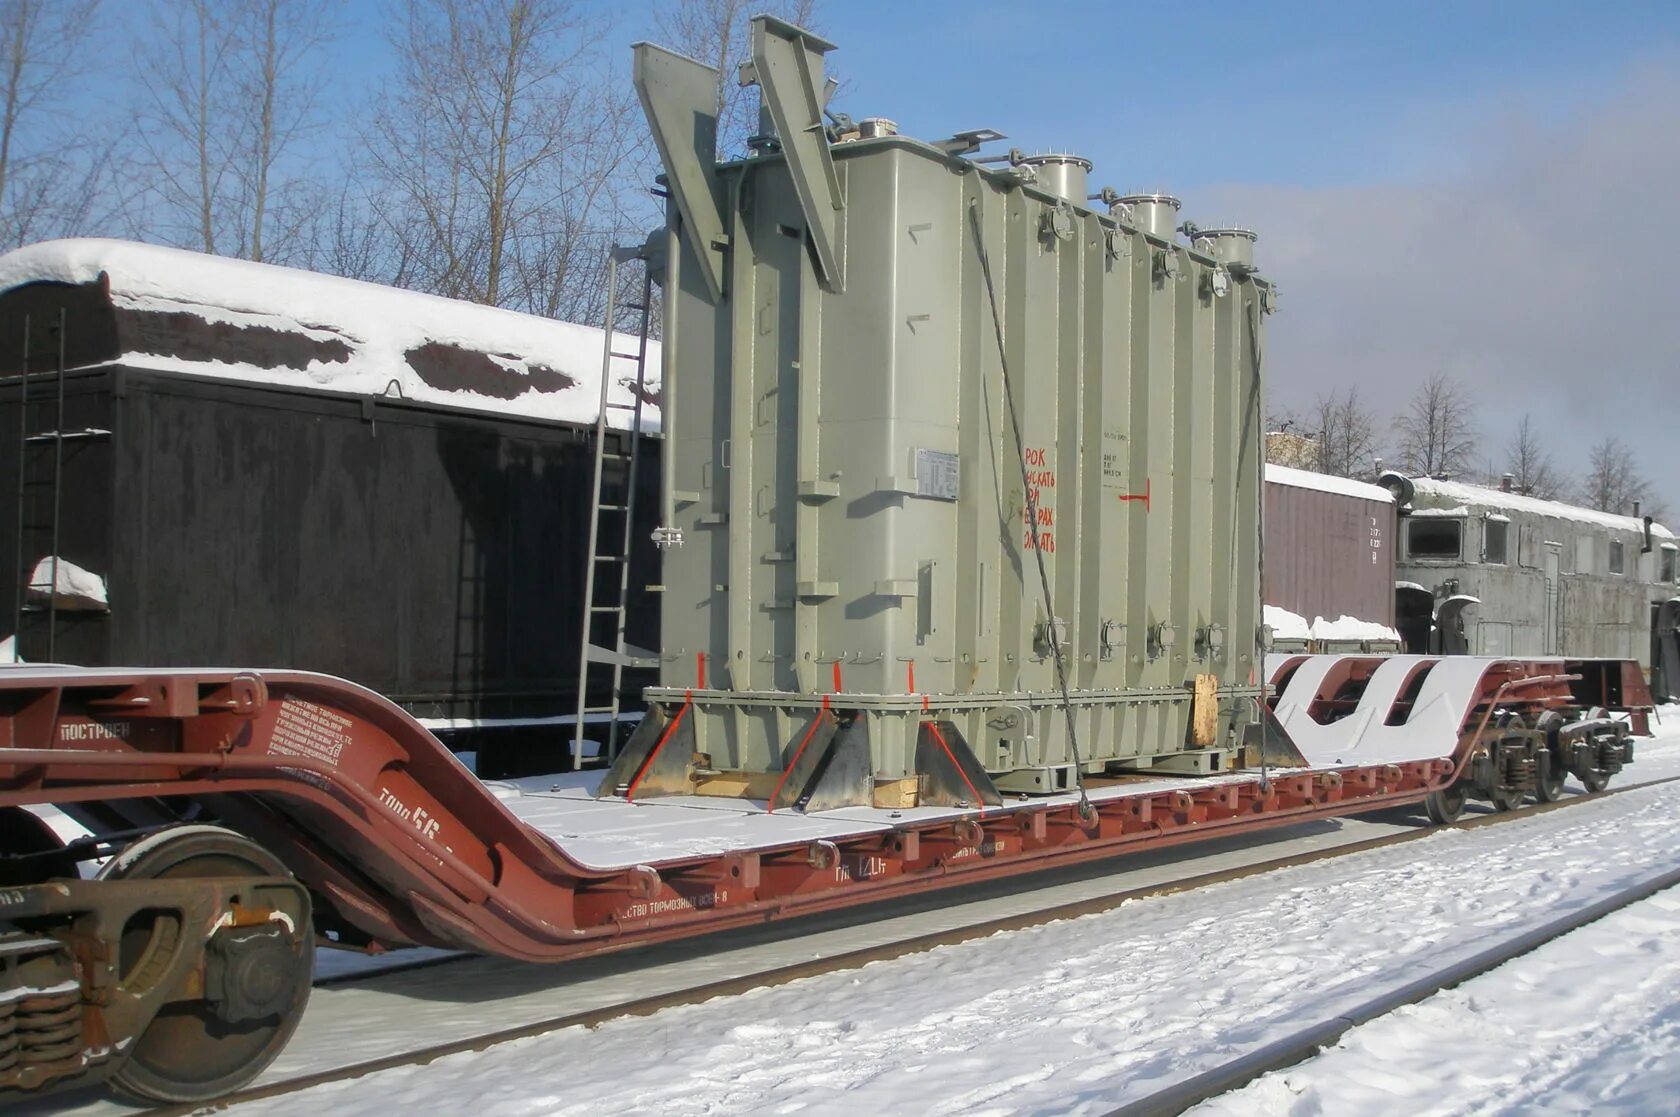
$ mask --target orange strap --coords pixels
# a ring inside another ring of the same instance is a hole
[[[664,731],[655,746],[641,764],[626,791],[626,802],[632,801],[635,792],[660,752],[671,738],[692,705],[691,692],[685,692],[685,701]]]
[[[961,778],[971,793],[982,818],[987,809],[979,792],[972,783],[939,729],[937,722],[929,720],[923,723],[928,727],[937,743],[945,753]]]
[[[822,707],[818,717],[814,719],[801,740],[794,755],[787,765],[769,797],[766,813],[773,813],[775,801],[823,719],[829,708],[829,696],[824,695],[822,699]]]

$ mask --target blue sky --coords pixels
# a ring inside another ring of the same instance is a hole
[[[834,3],[824,10],[851,95],[921,135],[978,125],[997,127],[1023,148],[1073,146],[1098,161],[1096,178],[1122,187],[1163,185],[1188,193],[1207,184],[1239,180],[1321,185],[1417,176],[1457,156],[1441,134],[1461,127],[1466,112],[1513,103],[1540,112],[1567,111],[1615,84],[1632,59],[1680,49],[1680,4],[1640,4],[1586,13],[1580,4],[1141,4],[1118,7],[1055,1],[1040,3]]]
[[[1066,2],[825,0],[818,28],[840,46],[830,63],[845,83],[837,107],[856,115],[886,115],[925,139],[972,127],[995,127],[1027,151],[1074,150],[1094,160],[1093,186],[1168,190],[1185,198],[1184,216],[1205,225],[1232,222],[1258,229],[1260,262],[1286,292],[1282,312],[1271,321],[1270,392],[1274,401],[1305,408],[1317,395],[1352,383],[1385,416],[1403,407],[1422,377],[1444,370],[1465,383],[1478,407],[1487,464],[1495,466],[1521,413],[1555,432],[1558,464],[1578,472],[1593,440],[1618,432],[1636,446],[1642,467],[1680,518],[1680,320],[1665,265],[1680,254],[1680,3],[1236,3],[1104,5]],[[384,69],[379,0],[350,0],[340,51],[343,81],[375,83]],[[607,51],[627,62],[629,42],[654,35],[650,5],[582,3],[614,20]]]
[[[1055,0],[1026,3],[1003,0],[822,0],[819,27],[839,46],[831,65],[845,80],[844,107],[855,114],[892,116],[910,134],[929,136],[977,126],[998,128],[1026,149],[1073,147],[1098,161],[1097,179],[1122,187],[1163,185],[1183,191],[1232,180],[1321,185],[1421,178],[1459,158],[1453,139],[1477,117],[1509,107],[1542,114],[1570,112],[1611,90],[1632,65],[1680,55],[1680,3],[1182,3],[1107,5]],[[347,74],[374,81],[385,64],[381,24],[388,0],[346,0],[346,32],[337,47]],[[579,7],[611,18],[621,54],[636,38],[653,37],[652,5],[581,0]]]

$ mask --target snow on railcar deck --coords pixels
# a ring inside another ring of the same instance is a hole
[[[688,795],[664,796],[628,802],[621,797],[596,798],[593,791],[605,774],[599,770],[485,783],[509,811],[584,866],[596,870],[616,870],[734,852],[773,849],[824,840],[835,841],[888,831],[901,826],[982,817],[973,807],[872,808],[852,807],[808,813],[787,809],[770,811],[765,800]],[[1257,769],[1243,769],[1215,776],[1125,777],[1117,784],[1111,776],[1089,789],[1089,799],[1100,802],[1259,781],[1264,773]],[[1001,807],[986,807],[983,817],[989,819],[1024,810],[1069,806],[1078,800],[1074,792],[1008,799]],[[1271,777],[1308,770],[1270,768]]]

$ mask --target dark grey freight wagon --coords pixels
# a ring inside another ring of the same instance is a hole
[[[208,666],[242,664],[283,666],[338,675],[390,696],[462,747],[479,749],[484,774],[508,774],[514,755],[552,771],[570,743],[571,728],[553,723],[574,708],[594,462],[595,425],[405,399],[136,367],[148,359],[123,356],[134,331],[90,285],[37,283],[0,292],[0,561],[15,573],[0,582],[0,603],[22,659],[89,665]],[[658,470],[656,440],[641,438],[632,586],[649,582]],[[653,609],[630,609],[628,639],[635,645],[658,644]],[[631,437],[612,429],[606,468],[622,472]],[[19,378],[26,320],[29,332],[29,381]],[[652,675],[631,670],[624,689],[634,695]],[[84,364],[58,374],[61,310],[67,365]],[[169,325],[153,314],[148,329]]]

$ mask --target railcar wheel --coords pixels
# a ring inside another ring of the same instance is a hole
[[[1586,772],[1577,773],[1585,790],[1589,792],[1596,792],[1604,790],[1609,784],[1610,774],[1597,769],[1592,769]],[[1583,716],[1584,720],[1597,721],[1608,717],[1608,711],[1604,708],[1595,706],[1588,709]]]
[[[1460,780],[1442,790],[1429,793],[1425,800],[1425,809],[1431,821],[1436,824],[1447,824],[1457,820],[1464,810],[1468,797],[1468,787]]]
[[[1558,747],[1558,731],[1565,723],[1563,716],[1555,711],[1545,711],[1535,721],[1535,730],[1544,734],[1544,745],[1537,759],[1538,765],[1536,778],[1535,797],[1538,802],[1545,803],[1555,802],[1562,797],[1567,771]]]
[[[282,1050],[300,1020],[312,986],[314,942],[306,911],[300,928],[274,921],[220,928],[204,949],[219,979],[221,998],[171,1002],[149,1023],[110,1082],[118,1093],[146,1102],[195,1103],[221,1096],[249,1082]],[[238,878],[290,876],[284,865],[265,849],[233,832],[210,826],[192,826],[163,831],[141,842],[108,863],[103,879]],[[176,946],[183,929],[176,912],[156,911],[130,921],[122,936],[119,971],[125,987],[144,986]]]

